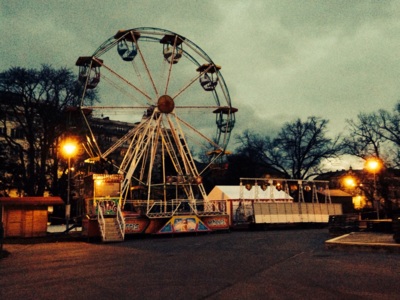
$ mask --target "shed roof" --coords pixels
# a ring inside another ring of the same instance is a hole
[[[352,195],[342,190],[338,189],[330,189],[329,192],[330,196],[335,197],[352,197]],[[328,193],[328,190],[323,190],[325,191],[318,191],[318,193],[325,195]]]
[[[63,205],[64,201],[59,197],[0,197],[0,204],[5,205],[11,205],[28,206],[49,205]]]

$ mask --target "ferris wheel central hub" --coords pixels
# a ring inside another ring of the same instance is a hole
[[[158,99],[157,106],[158,110],[162,113],[163,113],[167,114],[172,112],[173,111],[175,106],[174,101],[169,95],[163,95]]]

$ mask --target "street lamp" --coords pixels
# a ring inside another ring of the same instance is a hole
[[[346,188],[350,189],[354,189],[356,186],[356,182],[355,178],[349,175],[345,177],[343,181],[344,181],[344,186],[345,184]]]
[[[66,231],[67,233],[69,228],[70,210],[70,198],[71,172],[71,157],[75,154],[77,146],[75,145],[77,144],[72,141],[67,141],[63,146],[63,151],[65,155],[68,159],[68,174],[67,185],[68,183],[67,192],[67,199],[65,215],[66,221]]]
[[[380,170],[382,166],[381,161],[377,158],[374,157],[372,158],[367,159],[366,164],[366,168],[368,171],[373,173],[374,184],[374,188],[373,197],[374,201],[376,201],[377,211],[377,219],[380,219],[379,213],[380,207],[379,198],[378,200],[377,194],[377,190],[376,173]]]

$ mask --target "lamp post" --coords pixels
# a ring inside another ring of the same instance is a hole
[[[376,173],[379,172],[379,171],[381,167],[381,163],[379,159],[377,158],[368,158],[366,162],[366,166],[367,170],[373,173],[374,187],[373,196],[373,200],[376,201],[377,213],[377,219],[380,219],[379,211],[380,209],[380,205],[379,200],[377,196],[377,190]]]
[[[71,158],[74,153],[75,153],[76,149],[76,145],[74,142],[68,141],[63,145],[63,150],[68,160],[68,169],[67,190],[67,198],[65,215],[66,223],[66,231],[67,233],[69,228],[70,210],[70,198],[71,172]]]

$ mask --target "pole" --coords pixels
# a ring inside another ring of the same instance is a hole
[[[377,187],[376,178],[376,174],[374,171],[373,175],[374,173],[374,201],[376,201],[377,211],[377,218],[379,221],[380,217],[380,212],[379,214],[380,208],[380,202],[377,196]]]
[[[70,161],[71,157],[69,155],[68,157],[68,179],[67,185],[68,183],[67,192],[67,199],[65,215],[66,221],[66,231],[68,234],[69,227],[70,209],[70,181],[71,177],[70,172],[71,170],[70,165]]]

